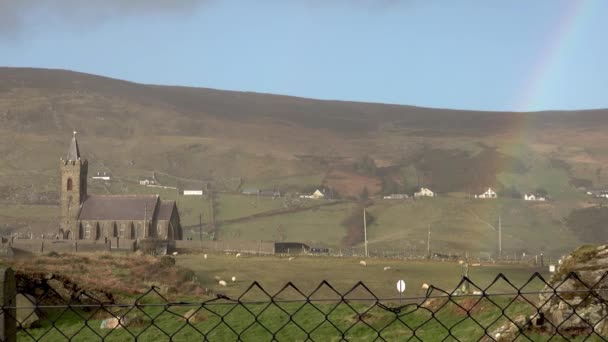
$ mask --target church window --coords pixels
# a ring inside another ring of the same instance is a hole
[[[86,239],[90,239],[91,233],[91,226],[88,222],[85,226],[85,231],[84,238]]]
[[[118,237],[123,237],[124,239],[125,235],[125,224],[123,223],[121,223]]]
[[[162,224],[158,223],[160,224],[157,224],[157,237],[160,238],[162,237]]]
[[[73,183],[71,178],[68,178],[67,183],[67,191],[72,191]]]

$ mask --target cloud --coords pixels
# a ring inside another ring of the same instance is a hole
[[[18,39],[26,32],[43,29],[50,26],[61,27],[72,30],[87,29],[104,23],[108,21],[131,16],[163,16],[189,13],[201,4],[211,0],[80,0],[0,0],[0,37]]]

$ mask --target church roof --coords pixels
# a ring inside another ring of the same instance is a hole
[[[175,207],[175,201],[171,200],[161,200],[161,201],[157,218],[159,220],[163,220],[168,221],[170,220],[173,213],[173,211]]]
[[[73,137],[70,144],[67,155],[67,160],[75,161],[80,159],[80,153],[76,137],[76,131],[73,132]]]
[[[83,203],[78,220],[143,220],[145,215],[147,220],[151,220],[159,202],[158,195],[89,195]]]

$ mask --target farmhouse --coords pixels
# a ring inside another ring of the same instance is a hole
[[[325,198],[325,196],[321,191],[317,189],[313,194],[309,195],[301,195],[300,198],[317,199],[321,199]]]
[[[524,194],[524,200],[527,201],[545,201],[546,199],[546,198],[537,194],[527,193],[528,194]]]
[[[497,198],[497,195],[495,191],[490,188],[489,187],[487,191],[482,194],[478,195],[475,195],[475,198],[486,199],[493,199]]]
[[[429,189],[424,187],[420,189],[420,191],[414,193],[414,197],[418,198],[419,197],[433,197],[436,195]]]
[[[87,189],[88,161],[81,157],[75,131],[65,159],[60,159],[61,181],[60,204],[60,233],[64,239],[81,240],[97,240],[115,237],[130,239],[141,239],[154,238],[164,240],[182,239],[182,229],[179,215],[175,201],[169,200],[161,200],[158,195],[89,195]]]

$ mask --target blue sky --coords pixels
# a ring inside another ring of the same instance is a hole
[[[404,104],[433,107],[487,110],[527,110],[608,108],[608,46],[605,42],[608,31],[608,0],[512,0],[508,1],[468,0],[369,0],[261,0],[257,1],[187,0],[181,2],[132,0],[132,5],[121,5],[121,0],[109,0],[106,5],[92,5],[74,0],[24,0],[20,5],[0,1],[0,12],[5,13],[4,24],[0,24],[0,65],[69,69],[144,83],[182,85],[294,95],[305,97]]]

